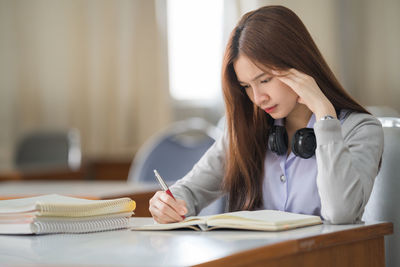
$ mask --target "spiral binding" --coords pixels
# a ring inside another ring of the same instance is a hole
[[[68,221],[60,222],[49,222],[37,221],[32,224],[32,229],[34,233],[39,234],[62,233],[85,233],[112,230],[127,228],[129,223],[129,218],[122,217],[124,218],[114,218],[98,220],[77,221],[73,222],[66,222]]]

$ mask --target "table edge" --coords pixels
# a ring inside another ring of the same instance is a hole
[[[328,247],[371,239],[387,235],[393,234],[393,222],[381,222],[379,223],[356,228],[341,230],[336,232],[323,234],[324,233],[313,236],[279,242],[240,252],[218,259],[195,265],[193,266],[223,266],[234,263],[237,265],[242,265],[251,264],[251,262],[255,260],[259,261],[261,260],[265,261],[283,257],[286,256]]]

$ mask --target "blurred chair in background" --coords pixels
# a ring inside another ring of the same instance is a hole
[[[186,120],[175,122],[149,139],[139,150],[134,159],[128,177],[128,182],[132,182],[157,183],[153,170],[157,169],[168,185],[172,184],[177,180],[181,178],[189,172],[195,164],[222,133],[222,131],[202,118],[191,118]],[[199,215],[206,215],[219,213],[223,212],[225,205],[222,199],[218,199],[203,210]]]
[[[224,132],[227,126],[226,123],[226,117],[225,115],[223,116],[218,120],[217,125],[217,126],[220,130]]]
[[[400,221],[400,210],[398,206],[400,202],[400,130],[400,118],[380,117],[379,119],[382,123],[384,134],[384,150],[382,158],[382,163],[380,171],[376,179],[369,201],[366,206],[363,218],[364,221],[388,221],[394,223],[394,229],[399,229]],[[393,235],[385,237],[386,266],[391,267],[400,266],[400,235],[399,231],[395,230]]]
[[[387,106],[367,106],[366,108],[370,113],[376,117],[400,117],[400,113],[398,111],[391,107]]]
[[[62,168],[76,170],[80,168],[81,164],[81,151],[80,134],[77,129],[72,129],[65,131],[43,131],[30,133],[21,138],[16,147],[15,158],[15,165],[18,170],[25,171],[33,171],[47,169]]]

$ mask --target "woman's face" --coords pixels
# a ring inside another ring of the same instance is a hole
[[[294,109],[296,107],[298,96],[290,87],[259,68],[248,58],[246,56],[240,55],[234,63],[234,67],[238,80],[240,84],[246,92],[251,101],[266,112],[270,114],[273,119],[278,119],[287,117]]]

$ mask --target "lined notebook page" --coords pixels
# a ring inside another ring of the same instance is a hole
[[[209,219],[214,221],[223,220],[228,220],[231,222],[237,221],[244,224],[247,222],[251,224],[252,223],[256,223],[258,222],[264,224],[274,225],[295,223],[301,221],[320,221],[320,217],[318,216],[299,214],[292,213],[275,210],[257,210],[255,211],[242,211],[227,213],[219,215],[209,216]]]
[[[119,229],[128,227],[129,219],[132,215],[136,205],[134,201],[129,198],[123,198],[107,200],[89,200],[53,194],[35,197],[0,201],[0,234],[29,234],[33,233],[37,234],[46,233],[84,233]]]
[[[55,194],[47,195],[35,197],[0,201],[0,214],[11,214],[26,212],[37,211],[37,216],[49,216],[72,217],[91,216],[114,213],[127,212],[134,210],[136,205],[130,198],[123,198],[108,200],[92,200],[69,197]]]

